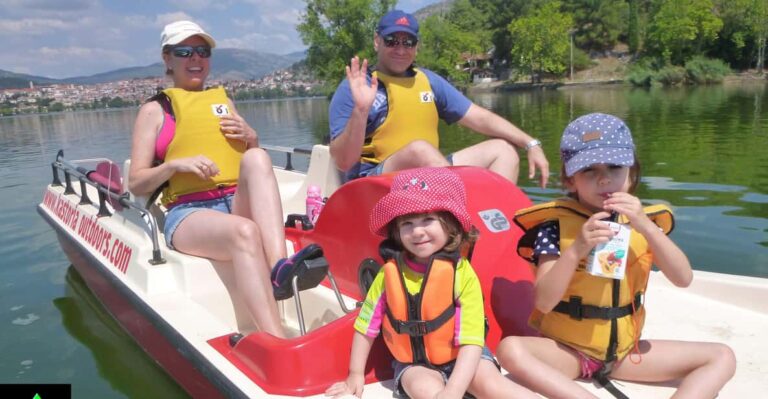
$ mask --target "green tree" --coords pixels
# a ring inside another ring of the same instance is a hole
[[[753,13],[751,13],[747,23],[751,28],[754,37],[756,49],[756,66],[759,73],[763,73],[765,58],[766,60],[766,49],[768,37],[768,1],[764,0],[752,0],[753,8]]]
[[[638,54],[640,49],[639,13],[638,6],[638,0],[628,0],[628,24],[627,41],[629,48],[631,54]]]
[[[575,42],[581,49],[601,51],[612,48],[617,42],[619,36],[625,33],[626,17],[628,10],[628,6],[625,0],[573,0],[563,3],[563,11],[570,13],[573,17],[575,28]]]
[[[512,60],[519,60],[519,65],[529,67],[533,81],[535,72],[548,72],[558,74],[562,73],[566,67],[564,60],[569,49],[569,31],[573,25],[573,20],[570,14],[560,12],[560,1],[549,1],[529,14],[512,22],[507,29],[516,39],[511,49]]]
[[[52,102],[48,109],[49,112],[60,112],[64,110],[64,107],[62,103],[58,102]]]
[[[420,30],[421,42],[417,59],[418,64],[430,69],[446,77],[455,82],[468,83],[471,77],[471,71],[456,67],[465,63],[465,56],[482,55],[491,47],[490,35],[484,28],[484,19],[479,10],[472,6],[468,0],[457,0],[448,15],[431,15],[422,22]]]
[[[495,47],[494,56],[497,60],[507,62],[511,61],[510,56],[513,43],[517,41],[507,28],[512,21],[524,15],[532,8],[544,0],[470,0],[470,3],[481,12],[485,20],[485,27],[491,33],[493,46]]]
[[[343,79],[345,67],[353,56],[357,55],[370,59],[373,55],[373,37],[376,25],[381,16],[393,7],[397,0],[306,0],[306,10],[301,16],[297,29],[304,43],[308,46],[306,63],[309,69],[331,89]]]
[[[675,65],[681,65],[692,56],[702,52],[704,45],[715,40],[723,25],[722,21],[714,12],[714,5],[712,0],[659,0],[658,9],[651,22],[649,36],[656,52],[668,63]]]

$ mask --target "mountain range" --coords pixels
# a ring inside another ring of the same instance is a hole
[[[226,80],[243,80],[258,79],[274,71],[288,67],[299,61],[303,60],[306,56],[305,52],[297,52],[285,55],[278,55],[250,50],[226,49],[215,49],[215,55],[211,63],[211,78]],[[158,62],[150,65],[124,68],[88,76],[79,76],[62,79],[56,79],[33,75],[21,74],[0,70],[0,88],[23,88],[28,87],[31,80],[35,85],[61,83],[90,84],[149,77],[161,77],[165,71],[162,63]]]
[[[230,80],[243,80],[258,79],[274,71],[288,67],[306,58],[306,51],[292,53],[285,55],[280,55],[241,49],[226,49],[216,49],[212,64],[210,77],[215,79]],[[56,79],[40,76],[14,73],[0,69],[0,89],[7,88],[27,88],[31,80],[37,85],[63,83],[92,84],[146,77],[161,77],[164,72],[164,65],[160,62],[145,66],[124,68],[88,76],[80,76],[62,79]],[[413,13],[416,18],[421,21],[433,14],[448,12],[455,0],[440,0]]]

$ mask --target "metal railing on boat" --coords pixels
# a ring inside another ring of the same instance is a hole
[[[290,171],[294,170],[293,163],[293,154],[299,154],[307,156],[310,156],[312,150],[303,148],[260,144],[260,148],[269,151],[283,153],[286,155],[286,161],[283,170]]]
[[[51,186],[58,187],[64,186],[64,195],[77,194],[72,185],[72,176],[76,177],[80,184],[80,200],[79,205],[89,205],[93,204],[87,193],[86,185],[93,187],[97,190],[99,198],[99,205],[97,217],[108,217],[112,215],[107,206],[108,199],[112,199],[125,208],[132,210],[138,213],[149,229],[149,236],[152,242],[152,258],[147,261],[153,265],[166,263],[161,252],[159,242],[159,230],[156,218],[145,206],[132,201],[128,192],[121,189],[122,193],[117,193],[102,185],[93,181],[88,177],[89,171],[81,166],[77,166],[74,162],[80,163],[106,161],[113,162],[105,158],[88,159],[69,161],[64,158],[63,150],[59,150],[55,161],[51,163],[53,178]],[[64,184],[60,181],[59,170],[64,173]]]

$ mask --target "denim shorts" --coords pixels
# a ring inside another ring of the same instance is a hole
[[[377,164],[365,162],[361,162],[357,164],[345,174],[345,181],[347,181],[362,177],[377,176],[381,175],[383,171],[385,160]],[[453,152],[445,157],[449,164],[453,166]]]
[[[195,201],[180,204],[172,207],[166,214],[164,228],[165,242],[170,249],[175,249],[172,244],[172,237],[181,222],[188,216],[197,211],[209,209],[225,213],[231,213],[232,203],[234,194],[230,194],[223,197],[211,200]]]
[[[407,369],[417,365],[410,363],[402,363],[394,359],[392,363],[394,369],[395,381],[395,389],[394,396],[400,398],[406,398],[408,397],[401,385],[400,380],[403,374]],[[444,383],[446,384],[455,366],[455,361],[453,361],[441,366],[435,366],[435,370],[441,374]],[[484,359],[490,361],[500,370],[500,367],[488,347],[484,346],[482,350],[481,361]]]

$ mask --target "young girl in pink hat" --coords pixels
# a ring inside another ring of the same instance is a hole
[[[491,353],[484,345],[484,309],[480,283],[468,260],[461,255],[461,250],[476,239],[466,207],[466,194],[464,186],[458,175],[446,168],[420,168],[402,172],[394,178],[390,192],[375,205],[370,218],[370,228],[373,233],[387,238],[382,244],[391,256],[375,277],[354,326],[356,331],[353,341],[348,379],[330,386],[325,395],[337,397],[351,393],[361,398],[364,385],[364,369],[373,341],[381,333],[388,348],[394,357],[395,390],[398,395],[414,398],[461,398],[467,391],[478,397],[537,397],[533,393],[502,376]]]

